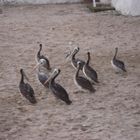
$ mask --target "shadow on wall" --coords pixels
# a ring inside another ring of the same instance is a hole
[[[112,0],[112,4],[115,8],[117,11],[121,12],[121,14],[126,15],[139,16],[140,14],[140,0]]]

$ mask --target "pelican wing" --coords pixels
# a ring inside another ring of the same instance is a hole
[[[87,65],[86,66],[84,70],[85,70],[85,75],[88,77],[90,77],[90,79],[95,80],[93,81],[98,82],[98,77],[96,71],[91,67]]]
[[[31,96],[35,95],[34,94],[34,91],[32,87],[27,83],[26,82],[25,86],[27,89],[27,93]]]
[[[36,103],[36,100],[34,96],[34,91],[32,87],[27,83],[23,84],[20,85],[20,90],[23,96],[27,99],[32,103]]]
[[[69,97],[65,89],[60,85],[56,83],[51,87],[51,89],[52,91],[55,96],[60,99],[66,102],[66,103],[70,103],[71,101],[70,102]]]
[[[120,60],[116,59],[117,60],[113,60],[114,64],[118,67],[124,71],[126,71],[124,62]]]
[[[76,80],[78,84],[79,85],[84,89],[91,91],[94,91],[94,89],[92,85],[89,80],[88,80],[83,77],[79,76],[80,77],[76,77]]]

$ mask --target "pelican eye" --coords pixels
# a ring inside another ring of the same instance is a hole
[[[78,60],[77,65],[80,65],[82,63],[79,61]]]

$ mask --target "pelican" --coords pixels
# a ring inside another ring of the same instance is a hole
[[[55,82],[55,78],[60,74],[60,69],[54,69],[54,71],[53,71],[51,76],[49,78],[45,83],[46,85],[49,80],[49,87],[51,91],[57,98],[62,100],[63,101],[68,105],[69,105],[73,102],[69,99],[69,96],[66,90],[59,84]]]
[[[75,55],[79,52],[80,48],[79,47],[75,47],[73,52],[69,55],[71,55],[71,63],[74,68],[77,69],[77,62],[80,61],[81,63],[80,67],[81,65],[80,70],[82,70],[82,69],[85,64],[85,62],[84,61],[77,58],[75,58]]]
[[[90,91],[91,92],[95,92],[95,90],[90,81],[87,79],[81,76],[79,76],[79,73],[81,66],[82,65],[80,61],[78,61],[77,64],[78,68],[76,74],[74,78],[74,81],[78,88],[81,90],[81,89],[85,91],[86,90]]]
[[[97,82],[95,83],[100,83],[98,81],[98,77],[96,72],[93,68],[89,66],[90,58],[90,52],[87,52],[88,57],[87,61],[84,66],[83,68],[83,72],[87,79],[91,81],[92,83]]]
[[[46,85],[45,83],[46,79],[47,81],[49,76],[49,71],[47,70],[46,65],[47,65],[45,59],[40,59],[38,63],[33,69],[33,70],[37,68],[37,73],[38,79],[42,85],[48,88],[49,86],[48,82]]]
[[[37,54],[37,61],[39,62],[40,59],[44,59],[46,62],[46,68],[49,70],[51,70],[50,63],[48,59],[49,58],[47,58],[43,55],[40,54],[42,49],[42,44],[39,45],[40,48]]]
[[[20,91],[23,96],[33,104],[37,103],[37,102],[34,95],[34,91],[32,87],[31,88],[30,84],[24,82],[24,77],[27,79],[25,74],[23,70],[24,69],[20,69],[21,76],[21,80],[19,86]]]
[[[126,72],[125,65],[123,61],[117,59],[116,56],[117,56],[118,48],[115,48],[115,54],[112,60],[111,59],[111,63],[116,72],[122,72],[122,71]]]

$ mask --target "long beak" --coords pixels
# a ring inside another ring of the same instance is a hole
[[[67,59],[65,60],[69,60],[75,52],[77,50],[72,50],[74,51],[71,51],[67,54],[65,58]]]
[[[67,53],[66,54],[65,58],[68,59],[70,57],[71,53],[71,51]]]
[[[77,53],[77,49],[75,47],[74,49],[71,55],[73,55],[76,51]]]
[[[33,72],[39,65],[39,63],[37,64],[36,65],[33,69],[31,73],[33,73]]]
[[[44,83],[44,85],[47,85],[50,80],[51,80],[52,76],[50,76]]]
[[[29,81],[29,79],[23,70],[23,74],[26,80]]]
[[[53,71],[51,75],[49,77],[44,83],[45,86],[53,77],[55,72],[56,71]]]
[[[71,61],[71,52],[67,54],[66,53],[65,60],[67,63],[70,59]]]

